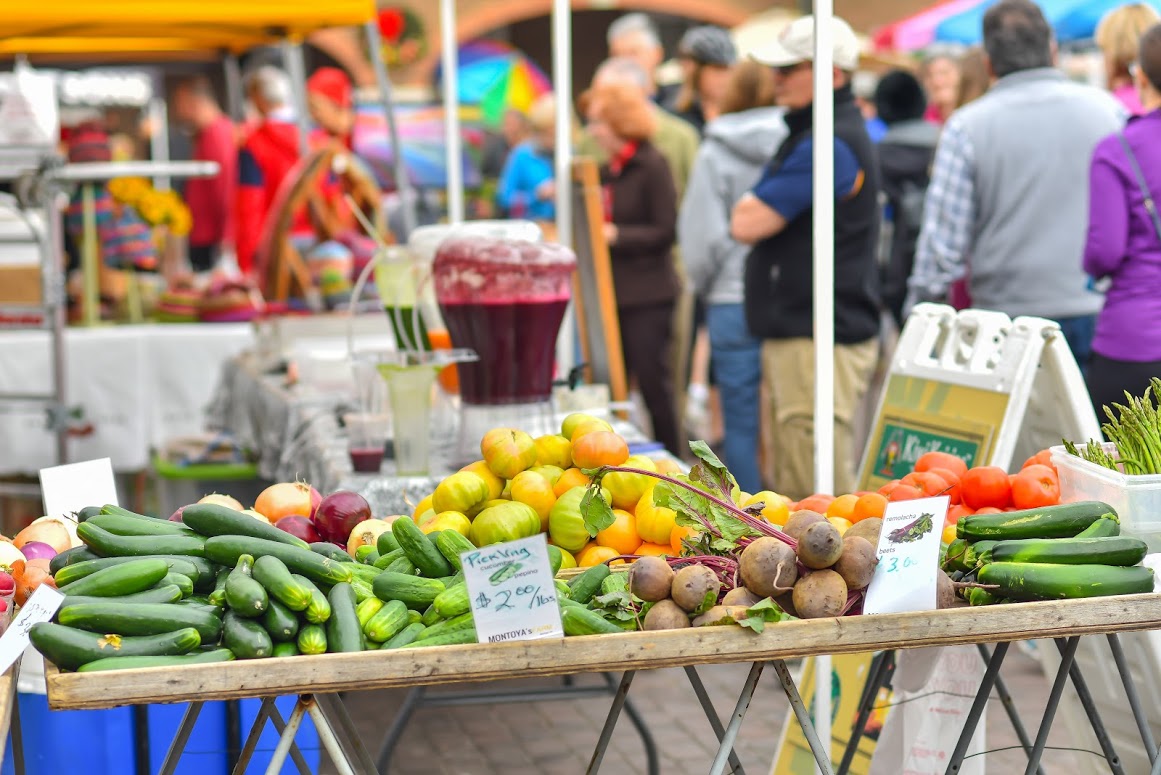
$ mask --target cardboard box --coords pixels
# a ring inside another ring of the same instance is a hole
[[[0,304],[40,304],[42,299],[41,280],[41,270],[39,266],[0,266]]]

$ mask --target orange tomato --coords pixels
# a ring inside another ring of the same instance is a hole
[[[969,470],[961,479],[961,495],[963,504],[978,511],[986,507],[1002,509],[1010,505],[1011,487],[1007,472],[997,466],[981,466]]]
[[[820,514],[824,513],[830,505],[835,499],[833,495],[816,493],[798,502],[797,506],[797,510],[807,510],[814,511]]]
[[[1055,467],[1052,463],[1050,450],[1046,449],[1039,452],[1025,461],[1022,467],[1024,469],[1037,464],[1046,466],[1055,470]]]
[[[860,498],[853,494],[847,494],[838,497],[829,504],[824,512],[824,516],[841,518],[849,523],[853,522],[854,510]]]
[[[888,501],[887,497],[878,493],[868,493],[858,498],[856,503],[851,521],[856,523],[864,519],[873,518],[883,518]]]
[[[611,432],[613,427],[604,421],[594,417],[586,417],[579,422],[572,430],[569,440],[574,443],[583,436],[593,432],[602,431]]]
[[[597,533],[596,539],[597,545],[617,550],[617,554],[634,554],[642,542],[636,528],[636,521],[634,515],[619,509],[613,511],[615,520],[612,525]]]
[[[622,437],[610,431],[599,430],[584,434],[573,441],[572,452],[574,465],[580,469],[594,469],[603,466],[621,466],[629,457],[628,446]]]
[[[578,486],[586,486],[591,482],[591,478],[582,473],[578,468],[569,468],[562,473],[553,488],[554,494],[558,498],[571,489]]]
[[[1060,485],[1058,476],[1052,468],[1041,464],[1033,464],[1024,468],[1012,481],[1012,504],[1018,509],[1034,509],[1058,504],[1060,500]]]
[[[934,496],[942,494],[950,487],[949,483],[938,475],[930,472],[914,472],[905,476],[902,480],[904,484],[912,486],[922,491],[927,496]]]
[[[968,507],[963,505],[952,505],[948,511],[946,519],[946,524],[953,525],[957,523],[963,517],[973,515],[974,511]]]
[[[969,470],[965,461],[955,455],[942,452],[932,451],[921,455],[916,462],[914,472],[926,472],[936,468],[941,468],[951,471],[961,478]]]
[[[547,532],[549,514],[557,499],[554,492],[552,484],[540,474],[530,471],[523,471],[511,480],[511,495],[513,501],[523,503],[533,508],[540,518],[543,532]]]
[[[641,556],[672,556],[673,552],[670,546],[650,543],[641,543],[634,553]]]
[[[960,480],[960,476],[948,469],[931,469],[926,473],[936,475],[943,479],[948,486],[946,490],[936,494],[945,494],[949,496],[951,505],[955,505],[960,503],[962,498],[961,493]]]
[[[906,484],[901,484],[893,489],[888,497],[889,501],[894,502],[912,500],[927,497],[924,491],[916,487]]]
[[[681,556],[683,547],[682,541],[686,538],[696,535],[695,531],[688,526],[674,525],[670,535],[670,540],[669,545],[671,550],[672,556]],[[643,544],[644,547],[649,544]]]
[[[610,547],[595,545],[581,551],[576,558],[578,567],[592,567],[596,565],[604,563],[621,553]]]
[[[1002,509],[994,507],[987,506],[979,509],[974,512],[978,515],[985,514],[994,514],[1003,513],[1008,509]]]
[[[672,459],[667,458],[659,458],[654,460],[658,472],[667,475],[684,474],[685,472],[679,463]]]
[[[893,480],[883,485],[878,491],[878,494],[882,495],[885,497],[890,498],[891,493],[902,484],[901,480]]]
[[[644,542],[659,544],[667,544],[676,525],[676,513],[668,508],[655,506],[653,502],[653,487],[649,487],[639,500],[635,509],[636,525],[637,532]]]

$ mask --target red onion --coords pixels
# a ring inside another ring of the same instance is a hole
[[[28,560],[39,559],[51,559],[56,556],[57,552],[53,547],[46,543],[35,541],[28,541],[21,547],[21,551]]]
[[[372,518],[371,508],[365,499],[357,493],[346,491],[340,491],[323,498],[315,513],[314,524],[323,539],[345,546],[351,532],[360,522]]]
[[[183,515],[184,509],[188,507],[188,503],[186,506],[179,507],[168,519],[168,521],[183,523]]]
[[[292,515],[282,518],[275,523],[275,527],[287,533],[310,543],[318,542],[322,540],[316,528],[315,524],[305,517]]]

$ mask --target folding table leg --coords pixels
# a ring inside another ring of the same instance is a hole
[[[1067,643],[1062,650],[1061,663],[1052,687],[1033,749],[1024,775],[1032,775],[1038,768],[1061,697],[1071,669],[1074,663],[1076,650],[1079,643],[1079,637],[1073,637],[1068,639]]]
[[[1075,656],[1069,666],[1069,676],[1083,708],[1087,715],[1113,775],[1124,775],[1123,767],[1097,708],[1088,689],[1080,667],[1075,664]],[[1063,656],[1068,647],[1063,639],[1056,639],[1055,643]],[[1068,639],[1073,642],[1073,652],[1079,643],[1079,636]]]
[[[10,737],[12,749],[15,775],[25,775],[24,749],[19,708],[19,694],[14,694],[12,698],[12,712],[10,726]]]
[[[722,736],[717,753],[709,771],[711,775],[721,775],[724,771],[727,760],[733,751],[734,743],[738,734],[764,667],[765,662],[754,662],[751,668],[738,699],[729,723]],[[831,775],[828,770],[825,775]]]
[[[285,760],[294,742],[295,737],[307,710],[307,703],[311,701],[309,695],[299,699],[280,735],[279,740],[268,764],[265,775],[276,775],[281,772]],[[336,766],[342,771],[336,760]],[[320,729],[320,739],[322,734]]]
[[[952,754],[945,775],[954,775],[959,772],[968,747],[984,711],[989,697],[999,675],[999,671],[1010,646],[1010,642],[1002,642],[997,644],[987,660],[987,667],[974,701]]]
[[[1148,717],[1144,710],[1122,648],[1118,635],[1114,633],[1108,633],[1107,639],[1112,652],[1117,669],[1125,689],[1126,695],[1144,745],[1151,762],[1156,756],[1157,744],[1153,736]]]
[[[685,672],[697,698],[720,744],[723,742],[725,731],[709,696],[694,666],[686,666]],[[734,775],[744,775],[744,770],[732,745],[729,750],[729,763]]]
[[[648,775],[659,775],[660,770],[659,761],[656,745],[651,732],[630,697],[625,699],[624,711],[638,732],[645,750],[647,761],[647,769]]]
[[[809,713],[799,693],[790,671],[783,660],[775,660],[773,664],[779,676],[784,692],[789,700],[803,733],[807,740],[820,772],[824,775],[832,775],[832,771],[829,748],[825,746],[818,736]]]
[[[997,695],[1009,718],[1011,724],[1026,754],[1030,756],[1033,744],[1024,726],[1010,694],[1002,677],[998,673],[995,677],[995,687]],[[977,644],[977,648],[986,665],[989,661],[991,653],[984,644]],[[1044,775],[1042,768],[1038,768],[1037,775]]]
[[[595,775],[599,770],[616,724],[627,697],[636,671],[628,671],[624,673],[603,727],[595,749],[586,772],[587,775]]]
[[[268,697],[263,699],[259,709],[233,771],[233,775],[244,775],[255,752],[269,713],[274,706],[274,698]]]
[[[194,702],[189,704],[169,749],[160,771],[159,775],[171,775],[175,772],[182,754],[187,744],[203,705],[203,702]]]
[[[306,761],[293,737],[292,736],[289,752],[290,757],[301,775],[312,775],[310,768]],[[280,737],[285,733],[286,728],[286,724],[283,720],[276,704],[272,703],[269,707],[269,720]]]
[[[332,729],[337,722],[339,730],[345,738],[344,745],[345,749],[353,754],[364,771],[369,775],[376,775],[377,771],[375,763],[362,741],[346,708],[340,695],[336,694],[328,694],[315,697],[323,712],[331,722]]]
[[[417,687],[408,691],[401,706],[388,730],[380,747],[376,761],[378,770],[383,775],[387,775],[389,765],[394,749],[402,735],[411,717],[421,702],[425,691],[425,687]]]
[[[311,716],[319,735],[320,741],[330,756],[337,770],[340,775],[355,775],[355,770],[348,751],[343,746],[337,736],[328,716],[311,695],[304,695],[299,702],[299,706],[304,708]],[[266,775],[275,775],[276,770]],[[373,771],[364,775],[374,775]]]
[[[874,708],[880,689],[888,684],[895,667],[895,651],[884,651],[873,657],[869,674],[860,702],[856,720],[852,728],[851,735],[838,768],[837,775],[847,775],[852,764],[865,730],[866,724]]]

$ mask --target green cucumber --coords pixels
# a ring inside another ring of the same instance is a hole
[[[401,548],[393,533],[388,529],[378,536],[376,543],[376,547],[380,555],[386,555]]]
[[[570,593],[569,598],[575,601],[587,605],[594,596],[599,592],[601,584],[610,573],[609,566],[602,564],[598,564],[586,570],[575,577],[569,582]]]
[[[223,614],[222,608],[194,597],[176,601],[177,606],[194,610],[201,611],[205,613],[212,614],[220,618]]]
[[[392,533],[409,560],[413,563],[423,576],[433,579],[452,574],[454,569],[447,559],[443,556],[429,537],[410,519],[397,519],[392,524]]]
[[[77,525],[77,537],[98,554],[105,557],[122,556],[189,555],[198,557],[205,556],[205,539],[197,535],[145,536],[119,536],[93,525],[91,521]]]
[[[957,538],[947,545],[941,566],[944,571],[951,573],[958,570],[966,573],[970,569],[965,562],[965,558],[968,546],[968,542],[963,539]]]
[[[184,574],[171,571],[157,583],[157,586],[165,586],[172,585],[177,586],[181,589],[183,598],[190,597],[193,593],[193,582]]]
[[[366,565],[373,565],[378,559],[380,555],[376,547],[371,545],[365,545],[357,548],[354,559],[359,563]]]
[[[443,583],[437,580],[384,571],[373,582],[374,595],[385,601],[400,600],[409,608],[424,610],[431,606],[437,596],[446,589]]]
[[[82,561],[62,568],[55,574],[54,579],[58,586],[64,586],[91,575],[99,570],[132,562],[138,562],[145,559],[155,559],[164,560],[167,564],[169,572],[177,572],[187,576],[194,583],[200,582],[201,576],[201,570],[193,561],[207,562],[202,558],[192,558],[173,556],[153,556],[151,557],[122,557],[100,558]]]
[[[67,595],[62,605],[67,606],[94,603],[102,603],[114,601],[125,603],[144,604],[154,604],[175,603],[182,600],[182,591],[179,587],[172,585],[166,586],[155,586],[141,592],[113,597],[103,596]]]
[[[356,611],[355,593],[350,584],[342,582],[335,585],[327,596],[331,607],[331,616],[326,622],[327,648],[328,652],[335,653],[358,652],[363,650],[363,637]]]
[[[145,519],[111,514],[103,514],[92,518],[86,524],[95,526],[115,535],[128,536],[194,536],[194,531],[178,523],[149,518]]]
[[[550,562],[551,576],[555,577],[559,571],[563,562],[563,553],[557,546],[550,544],[546,546]]]
[[[84,522],[102,513],[101,507],[97,506],[86,506],[73,514],[73,515],[78,523]]]
[[[105,597],[114,597],[141,592],[155,585],[169,574],[169,567],[166,561],[158,559],[142,559],[132,562],[128,562],[101,569],[85,577],[68,584],[60,589],[63,594]]]
[[[402,648],[477,643],[477,636],[472,615],[468,613],[446,621],[441,622],[418,633],[414,641]]]
[[[93,672],[114,670],[139,669],[162,667],[178,667],[187,665],[216,663],[235,660],[234,654],[227,648],[218,648],[210,650],[170,656],[116,656],[99,659],[82,665],[77,672]]]
[[[296,643],[301,654],[308,655],[316,655],[325,654],[328,648],[326,631],[323,625],[317,624],[310,624],[300,629]]]
[[[296,641],[290,642],[276,643],[273,648],[272,657],[276,658],[297,656],[301,653],[298,648]]]
[[[992,605],[998,603],[1001,598],[983,589],[977,587],[967,588],[966,595],[966,599],[970,606],[975,606]]]
[[[312,624],[323,624],[328,620],[331,614],[331,608],[326,596],[313,582],[298,574],[292,574],[293,578],[309,587],[311,594],[311,601],[303,613],[305,620]]]
[[[419,611],[412,609],[408,609],[408,624],[422,623],[422,615]]]
[[[299,630],[299,622],[294,612],[275,599],[270,599],[268,608],[262,615],[260,622],[274,643],[282,643],[294,641]]]
[[[1128,536],[1097,538],[1045,539],[1028,539],[997,542],[982,560],[986,562],[1014,562],[1047,563],[1076,565],[1087,564],[1114,566],[1136,566],[1148,552],[1147,544],[1140,539]]]
[[[1000,541],[990,540],[980,540],[982,541],[968,542],[963,561],[967,568],[965,572],[969,572],[975,570],[986,562],[985,558],[989,557],[991,550]]]
[[[265,588],[256,580],[252,578],[253,558],[249,555],[241,555],[234,569],[226,581],[225,590],[225,601],[230,610],[240,616],[247,618],[255,618],[261,616],[268,608],[269,598]]]
[[[160,635],[188,627],[196,628],[203,643],[215,643],[221,634],[222,623],[219,615],[190,607],[167,604],[146,604],[121,602],[111,598],[109,602],[93,604],[68,604],[60,610],[57,617],[60,624],[100,634],[109,633],[126,636]]]
[[[399,648],[414,642],[418,635],[426,629],[421,623],[410,623],[391,638],[383,643],[381,648],[385,650]]]
[[[410,626],[408,610],[401,601],[392,601],[382,605],[380,609],[364,624],[363,631],[367,638],[374,642],[381,643],[389,641],[406,628]]]
[[[1019,600],[1051,600],[1145,593],[1153,591],[1153,570],[1146,567],[1113,567],[1101,565],[1078,565],[1002,562],[995,562],[982,567],[978,573],[979,584],[999,586],[992,594]]]
[[[196,628],[185,628],[159,635],[143,636],[125,636],[98,634],[58,624],[42,622],[32,626],[29,632],[31,643],[45,658],[61,669],[74,670],[87,663],[111,656],[169,656],[188,653],[201,646],[201,639]]]
[[[265,555],[257,558],[254,562],[252,570],[252,577],[261,584],[271,596],[293,611],[304,611],[312,599],[311,588],[295,580],[284,562],[271,555]]]
[[[137,513],[116,505],[106,504],[100,508],[100,514],[107,515],[111,515],[134,518],[139,520],[156,521],[169,521],[167,520],[160,520],[149,515]],[[93,518],[90,515],[89,519]]]
[[[371,583],[383,570],[372,566],[355,562],[348,562],[343,564],[352,574],[352,578],[357,578]]]
[[[469,593],[466,584],[458,584],[447,589],[438,595],[433,602],[433,606],[442,618],[450,619],[471,610],[470,605]]]
[[[466,537],[454,530],[445,530],[440,532],[433,540],[440,553],[454,569],[458,571],[462,569],[461,556],[464,552],[473,551],[477,548]]]
[[[217,574],[213,590],[208,594],[208,599],[210,603],[220,608],[226,607],[225,598],[225,586],[232,569],[223,567]]]
[[[445,619],[435,607],[434,608],[434,602],[423,614],[419,622],[426,627],[431,627]],[[392,601],[396,603],[401,601]]]
[[[306,550],[310,548],[306,542],[264,521],[235,510],[215,504],[195,504],[184,508],[182,515],[183,524],[200,534],[207,537],[221,536],[250,537],[285,544]]]
[[[561,611],[562,628],[566,636],[576,636],[598,634],[608,634],[625,632],[621,628],[605,619],[595,612],[578,606],[562,606]]]
[[[351,579],[350,571],[337,562],[328,559],[310,550],[284,543],[245,536],[216,536],[205,540],[205,557],[224,565],[234,565],[242,554],[257,556],[271,555],[283,561],[291,572],[300,574],[319,584],[331,585]]]
[[[228,611],[223,618],[222,643],[239,659],[263,658],[271,656],[273,649],[273,643],[270,636],[257,620],[239,616],[233,611]]]
[[[395,573],[412,576],[416,575],[417,571],[416,567],[406,555],[399,557],[382,569],[385,572]]]
[[[86,561],[98,559],[99,556],[94,553],[85,545],[74,547],[54,556],[50,561],[49,570],[55,576],[59,571],[65,567]]]
[[[360,627],[365,632],[368,621],[378,613],[384,605],[384,602],[375,597],[371,597],[358,603],[356,607],[356,612]]]
[[[401,548],[396,549],[384,554],[380,554],[379,558],[374,563],[374,567],[381,570],[385,569],[398,559],[407,557]],[[391,535],[388,531],[381,535]]]
[[[558,599],[570,599],[569,595],[571,591],[567,583],[561,579],[554,579],[554,586]]]
[[[1035,538],[1067,538],[1074,537],[1102,517],[1116,518],[1116,511],[1107,504],[1097,501],[1085,501],[1041,508],[995,514],[973,515],[961,518],[956,524],[956,537],[976,541],[984,539],[1009,540]]]
[[[1088,538],[1111,537],[1120,535],[1120,528],[1119,519],[1109,516],[1105,516],[1095,521],[1087,528],[1077,534],[1076,538]]]
[[[315,542],[309,544],[309,549],[317,554],[337,562],[346,562],[352,559],[345,549],[335,544],[328,542]]]

